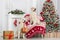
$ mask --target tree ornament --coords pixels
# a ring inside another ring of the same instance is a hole
[[[42,22],[46,19],[43,17],[42,16],[42,20],[39,20]]]
[[[56,11],[52,11],[53,15],[55,12]]]
[[[55,27],[58,27],[58,24],[54,24]]]
[[[43,15],[45,13],[42,12],[39,14]]]

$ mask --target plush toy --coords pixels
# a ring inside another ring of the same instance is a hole
[[[24,16],[25,20],[24,22],[26,26],[30,25],[30,14],[27,14]]]
[[[38,17],[36,13],[36,8],[32,7],[31,10],[31,16],[33,23],[33,25],[39,24],[40,22]]]

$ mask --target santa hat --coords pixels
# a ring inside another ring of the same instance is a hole
[[[30,14],[26,14],[24,17],[25,19],[26,16],[30,16]]]
[[[47,0],[47,2],[50,2],[52,0]]]

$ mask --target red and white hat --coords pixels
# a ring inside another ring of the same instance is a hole
[[[30,16],[30,14],[25,14],[24,19],[26,16]]]
[[[52,0],[47,0],[47,2],[50,2]]]

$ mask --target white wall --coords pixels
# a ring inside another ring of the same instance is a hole
[[[2,12],[1,9],[2,11],[2,6],[0,6],[0,29],[1,31],[2,27]],[[1,0],[0,2],[0,5],[2,4]]]
[[[1,23],[0,23],[1,25],[0,26],[2,26],[3,30],[6,30],[7,29],[7,26],[8,24],[7,23],[8,20],[7,20],[7,14],[10,11],[15,9],[22,9],[24,12],[29,13],[31,12],[30,9],[32,7],[32,3],[34,2],[32,0],[2,0],[2,3],[1,0],[0,0],[0,5],[2,6],[0,7],[1,10],[0,11],[1,14],[0,16],[2,16],[0,17],[0,21]],[[39,13],[41,10],[43,6],[43,4],[45,0],[37,0],[37,5],[36,6],[37,7],[37,12]],[[57,9],[57,0],[52,0],[54,2],[55,7],[57,11],[59,9],[60,10],[59,8]],[[58,12],[60,12],[59,10]],[[58,5],[60,5],[58,4]],[[2,4],[2,5],[1,4]]]
[[[2,20],[2,30],[7,30],[8,26],[7,27],[8,23],[8,19],[7,21],[8,17],[8,15],[7,17],[8,12],[12,10],[19,9],[20,11],[20,9],[24,11],[26,13],[30,13],[30,9],[32,5],[32,1],[30,0],[17,0],[19,1],[15,0],[4,0],[6,1],[3,0],[2,3],[3,1],[2,5],[3,3],[3,7]]]
[[[19,1],[15,0],[9,0],[7,6],[8,4],[9,11],[12,10],[19,9],[20,11],[20,9],[27,13],[31,12],[30,11],[30,9],[32,2],[31,0],[17,0]]]

